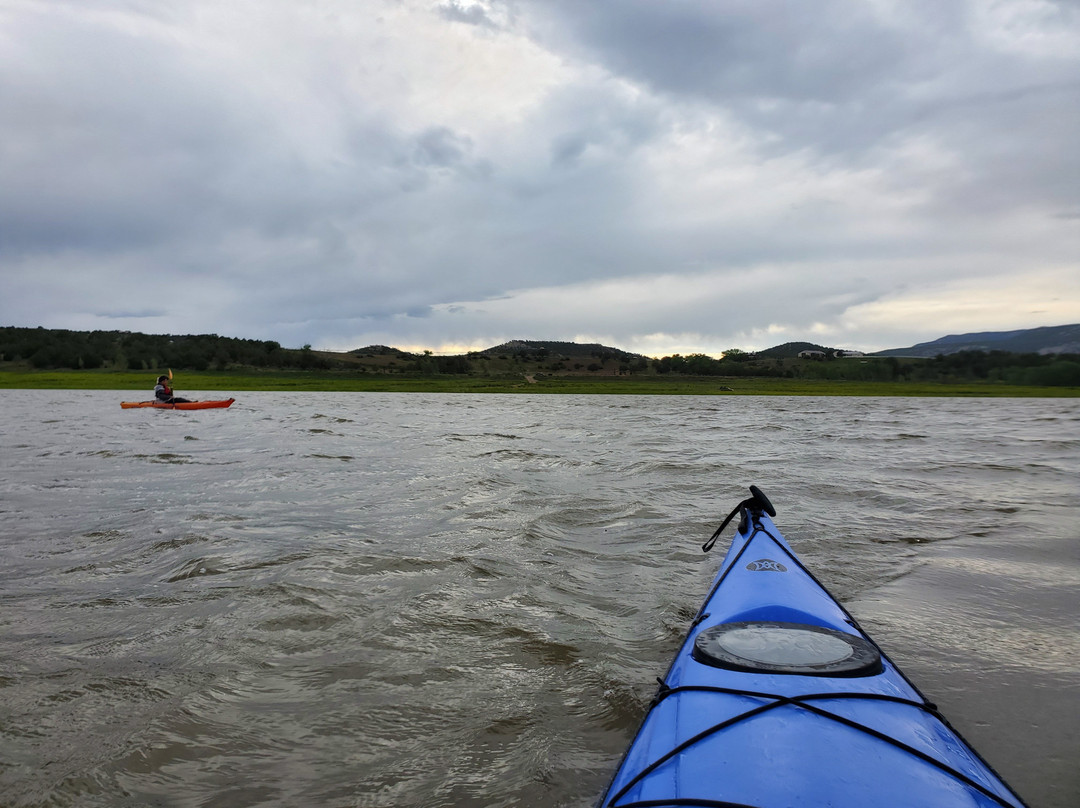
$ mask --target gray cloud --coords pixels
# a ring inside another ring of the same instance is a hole
[[[586,333],[641,345],[649,334],[682,335],[719,350],[740,342],[825,335],[882,348],[963,329],[963,323],[906,314],[907,331],[874,327],[910,306],[991,289],[1029,289],[1016,311],[1043,311],[1042,321],[1010,319],[987,297],[981,330],[1080,320],[1076,272],[1080,115],[1080,24],[1074,4],[978,4],[622,2],[616,7],[568,0],[328,2],[316,10],[276,1],[239,9],[193,0],[168,9],[125,3],[21,5],[8,9],[0,61],[0,268],[5,286],[0,322],[78,328],[119,321],[153,330],[196,330],[339,347],[355,342],[441,345],[517,336],[563,339]],[[1043,307],[1038,290],[1056,287],[1065,302]]]
[[[483,27],[498,28],[498,24],[489,16],[486,9],[481,4],[474,4],[470,5],[462,3],[457,0],[449,0],[438,7],[438,11],[446,20]]]

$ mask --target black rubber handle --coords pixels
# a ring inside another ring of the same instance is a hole
[[[753,497],[761,506],[764,511],[771,517],[776,517],[776,510],[765,494],[755,485],[750,485],[749,488]]]

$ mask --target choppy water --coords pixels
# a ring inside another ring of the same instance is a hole
[[[641,397],[249,393],[227,410],[180,412],[119,409],[120,393],[0,390],[0,804],[7,806],[588,806],[600,794],[721,559],[699,545],[754,482],[778,507],[777,523],[810,566],[1035,808],[1075,808],[1080,799],[1080,402],[1064,400]]]

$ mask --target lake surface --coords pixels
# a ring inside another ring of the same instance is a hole
[[[1033,808],[1076,808],[1080,791],[1080,401],[1065,399],[961,399],[244,393],[231,409],[188,412],[120,409],[118,401],[145,393],[0,390],[0,805],[19,806],[590,806],[602,791],[708,587],[724,547],[705,555],[699,547],[753,483],[778,507],[777,524],[811,568]]]

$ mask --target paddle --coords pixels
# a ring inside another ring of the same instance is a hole
[[[174,394],[173,399],[173,403],[193,403],[188,399],[177,398]],[[171,382],[173,378],[173,374],[170,367],[167,371],[169,381]]]

